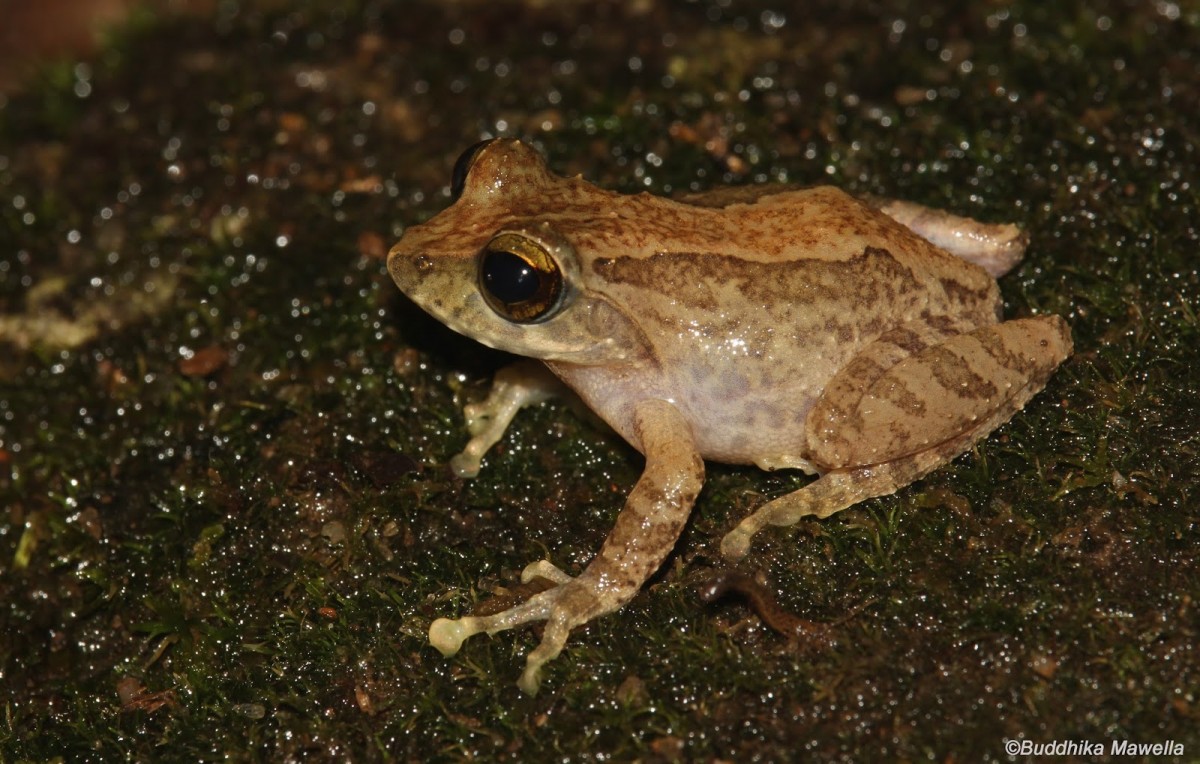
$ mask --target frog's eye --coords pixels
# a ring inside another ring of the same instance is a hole
[[[501,233],[494,237],[482,251],[479,262],[479,278],[481,291],[489,306],[501,316],[516,323],[532,323],[549,317],[560,307],[563,290],[563,275],[557,262],[541,244],[531,238],[515,233]]]
[[[457,159],[453,168],[451,180],[451,201],[457,201],[463,192],[468,174],[474,162],[481,150],[495,139],[486,139],[469,146]]]

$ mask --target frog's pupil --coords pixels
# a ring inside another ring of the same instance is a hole
[[[512,304],[524,302],[536,296],[540,290],[541,275],[524,259],[508,251],[492,251],[487,254],[483,265],[482,274],[485,287],[493,297],[505,304]]]

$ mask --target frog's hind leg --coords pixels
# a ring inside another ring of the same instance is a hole
[[[805,516],[826,517],[868,498],[889,494],[946,463],[1006,421],[1043,387],[1050,374],[1072,351],[1069,329],[1059,316],[1043,316],[981,327],[930,346],[916,333],[914,341],[921,348],[888,367],[879,362],[902,351],[884,335],[882,348],[870,349],[837,374],[809,415],[805,425],[814,461],[825,473],[812,484],[765,504],[725,536],[721,544],[722,555],[735,559],[746,555],[753,535],[766,525],[788,526]]]
[[[869,198],[867,203],[941,249],[984,268],[992,277],[998,277],[1008,272],[1021,260],[1028,244],[1028,235],[1014,224],[990,224],[915,203],[889,199]]]

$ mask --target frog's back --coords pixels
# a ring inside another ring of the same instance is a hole
[[[743,322],[770,324],[776,331],[815,332],[828,327],[833,317],[848,328],[832,333],[843,336],[851,325],[868,334],[886,332],[886,324],[908,319],[914,311],[996,314],[1000,301],[995,281],[981,268],[943,251],[894,220],[834,187],[817,187],[764,195],[748,203],[739,201],[721,206],[684,203],[648,196],[624,197],[633,204],[612,217],[597,221],[591,232],[607,227],[605,246],[580,246],[581,251],[600,255],[586,258],[597,289],[608,292],[620,305],[639,306],[655,302],[669,304],[682,320],[711,319],[714,315],[735,316],[751,310]],[[622,242],[621,222],[637,218],[636,237]]]
[[[976,269],[961,267],[965,262],[940,249],[881,211],[835,187],[823,186],[772,191],[766,186],[722,190],[681,199],[686,211],[677,213],[681,220],[691,220],[697,236],[722,238],[730,252],[745,260],[767,262],[842,261],[854,258],[869,248],[888,251],[908,267],[970,273]],[[666,217],[666,228],[679,231],[678,221],[671,220],[670,206],[680,203],[657,199],[658,212]],[[710,218],[715,224],[710,227],[699,222]],[[985,273],[978,281],[982,283],[989,280]],[[709,245],[722,246],[709,240]]]
[[[802,421],[831,378],[866,346],[893,328],[940,314],[984,324],[995,321],[1000,300],[994,280],[978,267],[946,253],[880,213],[834,188],[817,188],[771,195],[751,203],[691,209],[686,230],[669,224],[658,234],[653,229],[665,219],[643,209],[641,233],[656,243],[633,254],[593,258],[590,264],[598,288],[636,317],[649,343],[661,377],[646,393],[671,397],[696,424],[702,453],[717,460],[737,462],[758,461],[766,451],[778,455],[782,462],[805,466],[794,455],[804,450]],[[764,449],[763,438],[781,441]],[[656,205],[666,200],[641,199]]]

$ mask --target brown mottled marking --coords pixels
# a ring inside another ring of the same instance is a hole
[[[876,464],[908,456],[966,433],[994,412],[1008,408],[1007,400],[1014,399],[1031,384],[1039,386],[1069,352],[1069,332],[1057,316],[1013,321],[979,328],[969,333],[951,336],[940,343],[901,360],[865,388],[861,400],[871,399],[872,404],[840,422],[836,438],[827,443],[814,443],[814,459],[829,468]],[[996,354],[1042,340],[1050,342],[1058,351],[1045,357],[1035,370],[1026,362],[1014,365],[997,362]],[[939,403],[934,418],[912,408],[910,395]],[[844,387],[836,378],[826,389],[826,396]],[[820,401],[813,411],[819,412],[829,408]]]
[[[628,256],[600,258],[592,261],[592,269],[605,283],[634,286],[659,293],[699,309],[712,309],[711,296],[705,285],[734,283],[749,302],[772,307],[801,306],[807,302],[846,301],[850,307],[877,304],[901,294],[920,290],[915,275],[886,250],[868,247],[863,253],[843,261],[809,261],[798,271],[804,278],[799,281],[797,264],[790,262],[748,262],[731,256],[703,253],[661,252],[642,258]]]
[[[991,370],[980,364],[978,355],[972,353],[969,359],[958,353],[970,353],[972,349],[966,340],[953,343],[957,346],[952,349],[947,344],[926,350],[920,362],[928,368],[945,394],[978,399],[989,399],[998,393],[996,386],[989,381],[985,374]],[[903,408],[898,401],[896,406]],[[892,400],[892,396],[888,395],[887,399]]]
[[[788,184],[762,184],[760,185],[736,186],[713,189],[708,191],[684,194],[674,197],[676,201],[695,206],[713,208],[724,208],[737,204],[752,204],[764,198],[791,191],[802,191],[804,187]]]
[[[953,303],[957,305],[974,305],[984,300],[990,290],[988,285],[969,285],[952,278],[941,278],[939,281],[943,290]]]
[[[856,449],[860,448],[866,426],[862,419],[861,408],[863,397],[892,369],[903,360],[937,345],[949,337],[969,328],[969,324],[923,319],[918,322],[898,327],[884,334],[861,350],[825,387],[823,393],[810,412],[806,425],[806,441],[815,445],[823,464],[846,465],[854,463]],[[915,398],[909,404],[915,414],[923,410]]]
[[[1004,336],[996,332],[982,332],[975,335],[976,340],[979,344],[980,351],[988,356],[995,365],[1003,368],[1023,370],[1027,372],[1033,370],[1035,366],[1034,362],[1019,344],[1006,342]],[[1043,339],[1038,343],[1043,347],[1048,346],[1048,340]]]

